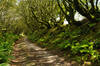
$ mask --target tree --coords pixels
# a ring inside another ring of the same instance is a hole
[[[95,19],[100,18],[100,10],[99,12],[98,2],[100,1],[96,0],[84,0],[86,1],[82,0],[74,0],[73,2],[75,6],[75,9],[82,15],[86,17],[89,21],[93,22],[97,22],[97,20]]]
[[[75,21],[74,19],[75,13],[76,11],[80,13],[82,16],[86,17],[86,19],[90,20],[86,22],[93,23],[95,23],[99,21],[98,19],[100,19],[100,9],[98,3],[100,2],[97,0],[57,0],[58,5],[65,16],[66,20],[68,21],[70,25],[74,25],[79,26],[83,24],[85,22],[83,21],[79,22],[81,21]]]
[[[10,14],[9,14],[10,12],[9,11],[11,11],[11,9],[15,7],[15,2],[16,2],[16,0],[0,0],[0,29],[2,31],[2,30],[7,30],[9,26],[10,22],[9,22],[10,21]],[[13,11],[13,10],[12,11]]]
[[[30,0],[22,1],[24,0],[20,1],[19,8],[20,6],[21,14],[26,22],[27,25],[30,26],[31,26],[32,31],[36,30],[40,28],[43,29],[43,28],[48,29],[52,28],[53,27],[57,27],[57,25],[59,21],[57,23],[56,19],[59,14],[59,9],[57,5],[57,2],[54,0],[49,1],[45,0],[40,1],[42,0],[33,0],[35,1]],[[22,8],[24,9],[21,9]]]

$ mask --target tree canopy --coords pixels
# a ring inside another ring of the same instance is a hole
[[[4,33],[12,33],[19,35],[22,33],[24,33],[29,39],[38,44],[51,49],[55,49],[56,48],[62,51],[69,51],[70,57],[72,57],[72,55],[75,55],[75,59],[73,59],[79,61],[77,62],[88,61],[100,63],[100,53],[98,48],[100,48],[100,44],[99,46],[100,40],[100,26],[99,28],[100,22],[100,0],[0,0],[0,35]],[[76,17],[81,18],[80,16],[76,16],[76,14],[78,14],[85,18],[82,19],[80,20],[79,21],[74,18]],[[6,34],[5,35],[4,37],[6,37]],[[66,21],[66,26],[65,24]]]

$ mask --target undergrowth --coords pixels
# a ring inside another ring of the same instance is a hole
[[[69,53],[71,58],[73,59],[71,60],[76,60],[78,62],[82,62],[89,61],[93,63],[96,63],[94,62],[99,63],[100,61],[100,53],[98,48],[100,47],[99,42],[100,44],[99,38],[95,39],[94,37],[97,35],[93,35],[93,32],[89,31],[91,29],[87,29],[79,27],[79,28],[72,29],[72,30],[68,28],[63,31],[59,31],[55,30],[54,32],[49,31],[49,32],[42,36],[39,36],[43,34],[40,32],[41,34],[36,33],[35,35],[35,33],[31,34],[28,35],[29,39],[34,42],[38,42],[36,43],[43,47],[48,47],[46,48],[55,49],[55,47],[58,51],[58,49],[62,51],[66,51],[66,52],[70,51],[70,53]]]
[[[0,65],[4,64],[5,65],[4,63],[8,63],[10,58],[12,58],[11,54],[12,50],[12,48],[14,44],[15,41],[18,40],[19,36],[14,34],[8,33],[2,33],[4,34],[0,34]]]

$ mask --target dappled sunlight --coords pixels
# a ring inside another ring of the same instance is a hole
[[[43,65],[48,64],[52,64],[54,66],[59,66],[63,65],[63,66],[67,65],[70,63],[67,64],[67,63],[64,58],[57,56],[59,55],[55,55],[51,54],[48,50],[47,52],[46,49],[41,48],[37,46],[33,43],[32,43],[27,40],[25,40],[15,45],[14,51],[12,55],[16,57],[12,60],[10,61],[12,61],[11,66],[12,66],[16,65],[17,62],[17,65],[30,65],[30,66],[33,65],[37,65],[38,66],[38,64],[42,64]],[[34,61],[32,62],[27,62],[29,61]],[[71,63],[69,64],[71,65]],[[21,63],[23,64],[20,64]]]
[[[86,18],[77,12],[76,11],[74,18],[76,21],[82,21],[83,19],[87,19]]]
[[[65,25],[69,24],[67,20],[65,18],[63,25]]]
[[[0,66],[47,66],[92,66],[90,65],[96,66],[100,66],[100,19],[100,0],[0,0]]]

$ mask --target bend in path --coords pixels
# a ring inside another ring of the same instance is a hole
[[[73,62],[68,62],[63,59],[65,58],[60,57],[57,55],[55,55],[44,49],[38,46],[33,43],[29,42],[26,38],[22,41],[23,40],[19,40],[20,42],[16,44],[15,45],[13,49],[13,51],[12,55],[16,57],[12,60],[11,61],[11,66],[79,66],[77,63]]]

